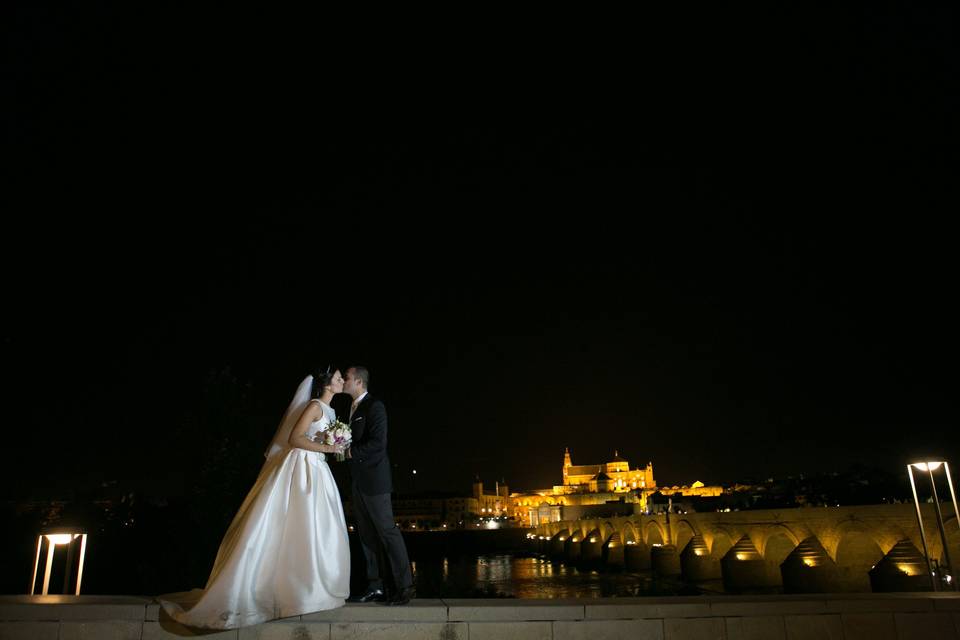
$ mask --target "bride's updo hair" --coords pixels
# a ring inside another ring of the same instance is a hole
[[[311,398],[318,398],[323,394],[324,388],[332,382],[335,372],[338,370],[330,364],[325,367],[321,367],[315,370],[312,375],[313,379],[311,394]]]

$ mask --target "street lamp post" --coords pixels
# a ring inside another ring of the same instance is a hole
[[[934,471],[942,467],[946,476],[954,509],[954,519],[960,527],[960,511],[958,511],[956,495],[954,489],[948,463],[944,461],[915,462],[907,465],[908,473],[910,480],[923,549],[928,571],[930,576],[932,589],[938,591],[938,580],[935,576],[930,560],[913,470],[915,468],[926,473],[930,481],[936,521],[942,544],[944,561],[950,572],[947,576],[948,581],[956,592],[960,589],[958,582],[953,574],[956,572],[950,558],[945,527],[935,484]]]

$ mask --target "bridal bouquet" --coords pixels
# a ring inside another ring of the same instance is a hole
[[[323,438],[323,443],[329,445],[341,445],[345,448],[349,447],[352,440],[352,432],[349,425],[338,420],[336,420],[328,426],[328,428],[319,436]],[[335,458],[339,461],[345,461],[345,454],[341,453],[337,453]]]

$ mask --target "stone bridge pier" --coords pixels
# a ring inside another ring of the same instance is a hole
[[[743,511],[737,512],[641,515],[549,523],[540,526],[529,537],[532,548],[558,560],[639,571],[652,570],[656,575],[679,576],[692,583],[721,579],[728,592],[781,587],[787,593],[849,592],[930,590],[930,581],[921,552],[922,546],[913,504],[893,504],[846,507]],[[946,555],[937,533],[933,504],[921,506],[930,557],[947,575]],[[960,526],[950,504],[942,503],[949,555],[956,565],[960,562]],[[951,573],[960,573],[956,566]]]

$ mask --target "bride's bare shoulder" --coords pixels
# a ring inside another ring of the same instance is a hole
[[[302,415],[314,416],[322,413],[322,405],[318,399],[311,399],[308,403],[303,410]]]

